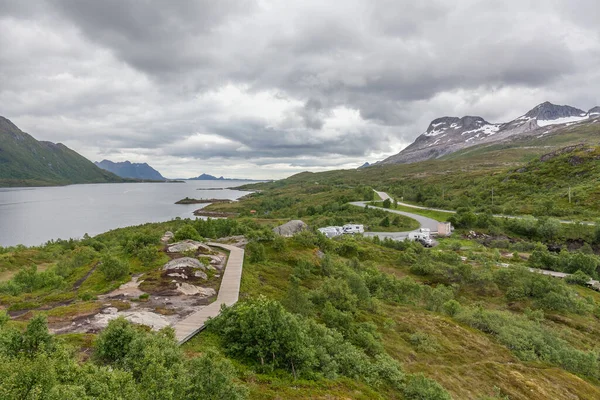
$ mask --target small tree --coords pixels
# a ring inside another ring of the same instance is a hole
[[[383,201],[383,207],[387,209],[389,209],[391,206],[391,200],[388,198]]]
[[[25,352],[29,354],[33,354],[40,350],[50,350],[53,345],[53,336],[48,331],[46,316],[40,315],[36,315],[29,323],[25,332],[22,337],[22,347]]]
[[[385,216],[380,223],[380,226],[385,227],[389,227],[390,225],[390,221],[388,216]]]
[[[208,349],[199,357],[195,358],[189,362],[190,375],[186,392],[189,398],[210,399],[220,399],[241,400],[247,398],[247,390],[244,386],[240,385],[235,382],[236,370],[229,360],[222,357],[213,349]]]
[[[131,343],[139,333],[132,324],[122,317],[120,317],[109,322],[108,326],[104,329],[98,337],[95,343],[94,355],[97,360],[107,363],[114,363],[118,364],[122,363],[130,348]]]

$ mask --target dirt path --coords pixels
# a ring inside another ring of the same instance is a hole
[[[73,291],[78,290],[81,285],[87,280],[96,269],[100,262],[99,261],[94,264],[94,265],[87,274],[75,282],[73,286]]]

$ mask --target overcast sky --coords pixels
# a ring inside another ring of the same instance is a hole
[[[355,167],[396,153],[424,132],[431,120],[440,116],[479,115],[491,122],[504,122],[519,116],[545,100],[587,109],[600,104],[600,4],[599,0],[409,1],[340,0],[264,1],[229,0],[175,1],[76,0],[34,1],[0,0],[0,113],[38,139],[61,142],[96,162],[104,158],[117,161],[147,162],[168,177],[190,177],[201,173],[250,178],[281,178],[300,171]]]

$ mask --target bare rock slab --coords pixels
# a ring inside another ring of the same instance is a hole
[[[208,246],[200,242],[195,241],[191,240],[186,240],[184,241],[178,242],[168,246],[167,252],[172,253],[180,253],[188,251],[200,251],[208,254],[212,250]]]
[[[178,291],[185,295],[199,295],[203,297],[208,297],[216,295],[216,291],[211,288],[206,288],[200,287],[186,283],[177,283],[177,291]]]
[[[163,270],[167,270],[178,269],[188,268],[206,270],[206,266],[198,260],[194,258],[188,257],[183,257],[181,258],[173,259],[163,266]]]
[[[166,231],[164,235],[161,238],[161,242],[166,244],[174,238],[174,236],[173,232],[169,231]]]

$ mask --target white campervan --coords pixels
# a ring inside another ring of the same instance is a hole
[[[343,232],[346,234],[359,234],[364,233],[364,227],[363,225],[353,224],[347,224],[343,226]]]
[[[326,237],[330,238],[338,236],[341,234],[340,230],[337,229],[340,227],[323,227],[325,228],[320,228],[317,230],[326,236]]]
[[[408,240],[411,241],[416,241],[420,242],[423,246],[428,247],[432,247],[433,245],[433,241],[430,237],[428,232],[420,232],[416,231],[414,232],[410,232],[408,235]]]

